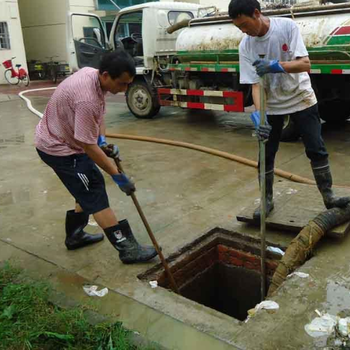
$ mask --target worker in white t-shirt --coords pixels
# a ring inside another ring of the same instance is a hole
[[[332,190],[332,180],[327,151],[321,135],[321,127],[316,96],[313,90],[308,72],[311,66],[307,51],[298,27],[293,20],[284,18],[269,18],[263,15],[258,0],[231,0],[228,11],[234,25],[246,34],[241,41],[239,48],[240,72],[240,84],[252,84],[253,101],[256,110],[252,113],[251,117],[256,127],[259,140],[264,140],[266,144],[266,216],[274,209],[273,196],[274,161],[279,145],[285,116],[289,115],[298,129],[304,144],[306,155],[310,159],[313,172],[318,188],[322,195],[325,206],[329,209],[335,207],[345,207],[350,201],[350,197],[336,197]],[[266,104],[267,124],[260,127],[260,95],[259,84],[261,76],[265,76],[264,85],[266,93]],[[260,205],[254,213],[254,220],[260,220]]]

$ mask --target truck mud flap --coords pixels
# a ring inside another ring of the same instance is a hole
[[[224,91],[202,90],[176,89],[161,88],[157,88],[160,106],[174,106],[192,109],[201,109],[222,111],[231,112],[244,112],[244,99],[243,92],[235,91]]]

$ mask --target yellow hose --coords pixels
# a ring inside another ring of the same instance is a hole
[[[202,146],[197,145],[184,142],[150,137],[129,135],[125,134],[119,134],[107,133],[106,137],[139,141],[143,141],[163,144],[186,148],[203,152],[209,154],[217,156],[237,162],[252,167],[257,168],[258,164],[257,162],[243,157],[237,156],[233,154]],[[279,176],[286,179],[296,182],[305,184],[316,185],[315,181],[282,170],[275,167],[274,173]],[[30,100],[23,96],[28,92],[45,90],[52,89],[56,89],[55,88],[45,88],[28,90],[22,91],[19,95],[26,103],[31,112],[35,113],[40,119],[44,115],[32,107]],[[336,187],[349,188],[346,186],[333,186]]]
[[[106,137],[139,141],[143,141],[163,144],[185,148],[195,150],[213,155],[234,161],[252,167],[257,168],[258,162],[242,157],[226,152],[185,142],[169,140],[143,136],[139,136],[123,134],[106,133]],[[315,181],[284,171],[280,169],[275,168],[275,174],[283,178],[296,182],[306,184],[315,185]]]

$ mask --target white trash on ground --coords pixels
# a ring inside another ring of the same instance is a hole
[[[285,253],[284,251],[279,248],[276,247],[268,246],[266,250],[283,256]]]
[[[109,293],[107,288],[104,288],[99,291],[97,290],[98,288],[98,286],[94,285],[88,286],[83,286],[83,288],[86,294],[90,296],[95,296],[102,297]]]
[[[158,287],[158,283],[155,279],[154,281],[150,281],[149,283],[152,289],[153,288],[157,288]]]
[[[255,306],[255,308],[253,309],[248,310],[248,316],[245,322],[248,322],[250,318],[254,317],[258,311],[263,309],[271,311],[274,311],[279,309],[279,304],[273,301],[267,300],[265,301],[263,301]]]
[[[307,324],[304,328],[307,333],[312,337],[315,337],[328,336],[332,334],[337,323],[336,317],[332,315],[330,315],[326,313],[320,317],[315,317],[317,318],[313,319],[311,323]]]
[[[331,315],[327,313],[321,313],[317,310],[315,310],[319,317],[317,317],[304,327],[305,331],[312,337],[317,337],[328,336],[334,334],[336,338],[340,338],[344,337],[349,338],[350,336],[350,317],[342,318],[338,316]]]
[[[294,272],[290,274],[286,277],[289,278],[290,278],[294,276],[294,275],[299,277],[302,278],[308,278],[309,276],[309,274],[301,272]]]

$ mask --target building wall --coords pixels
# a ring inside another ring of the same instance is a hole
[[[68,58],[67,53],[67,20],[68,12],[85,12],[87,13],[95,8],[94,0],[18,0],[22,23],[22,27],[26,52],[28,61],[33,60],[39,60],[43,62],[49,61],[49,57],[56,56],[52,60],[67,62]]]
[[[66,61],[66,15],[68,8],[68,0],[18,0],[22,23],[22,27],[27,60],[41,60],[43,63],[49,61],[49,56],[58,56],[53,59],[59,61]]]
[[[93,0],[68,0],[69,4],[69,8],[70,12],[82,12],[87,13],[91,11],[95,10],[95,1]]]
[[[10,49],[0,49],[0,63],[15,56],[16,58],[14,61],[15,64],[21,64],[27,70],[26,58],[21,27],[21,23],[17,0],[0,0],[0,22],[7,22],[10,38]],[[8,84],[4,78],[4,68],[1,64],[0,73],[0,84]]]

